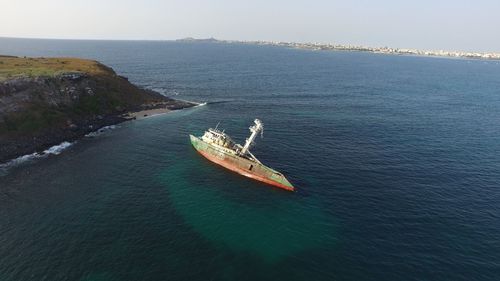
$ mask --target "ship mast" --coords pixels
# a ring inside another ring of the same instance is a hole
[[[254,144],[254,140],[259,132],[263,133],[263,124],[259,119],[255,119],[254,122],[256,124],[248,128],[251,132],[251,135],[247,138],[244,146],[241,151],[242,154],[246,154],[251,146]]]

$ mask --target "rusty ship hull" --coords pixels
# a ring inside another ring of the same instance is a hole
[[[268,167],[257,161],[252,160],[239,155],[232,150],[225,147],[203,141],[202,139],[192,135],[190,135],[190,139],[193,146],[199,153],[209,160],[232,171],[252,179],[277,187],[290,191],[294,191],[293,185],[286,179],[284,175],[271,168]]]

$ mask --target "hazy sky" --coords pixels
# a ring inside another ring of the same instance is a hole
[[[9,37],[62,38],[87,39],[145,39],[158,40],[188,37],[246,40],[266,40],[308,42],[319,42],[433,49],[492,51],[500,52],[500,0],[419,0],[409,1],[381,0],[377,1],[359,0],[346,1],[326,0],[251,0],[247,1],[231,0],[204,1],[200,0],[146,0],[140,1],[120,0],[0,0],[0,36]]]

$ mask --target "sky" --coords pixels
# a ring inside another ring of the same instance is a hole
[[[343,1],[329,0],[253,0],[249,1],[231,0],[139,0],[0,0],[0,37],[54,38],[65,39],[170,40],[188,37],[203,38],[213,37],[219,39],[337,43],[381,47],[414,48],[436,50],[451,50],[500,52],[500,0],[416,0],[412,1],[380,0],[376,1],[360,0]]]

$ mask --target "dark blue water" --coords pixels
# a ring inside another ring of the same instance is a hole
[[[144,87],[150,87],[177,98],[210,102],[205,106],[124,124],[95,138],[82,139],[61,154],[11,167],[0,179],[0,280],[395,280],[498,280],[500,275],[500,64],[496,62],[399,56],[344,52],[319,52],[259,46],[162,42],[80,41],[0,39],[0,53],[31,56],[74,56],[97,59]],[[197,154],[189,144],[188,133],[201,134],[203,130],[218,123],[240,143],[248,135],[247,128],[256,116],[264,121],[266,131],[252,152],[263,162],[287,175],[299,192],[289,193],[235,175],[212,164]]]

